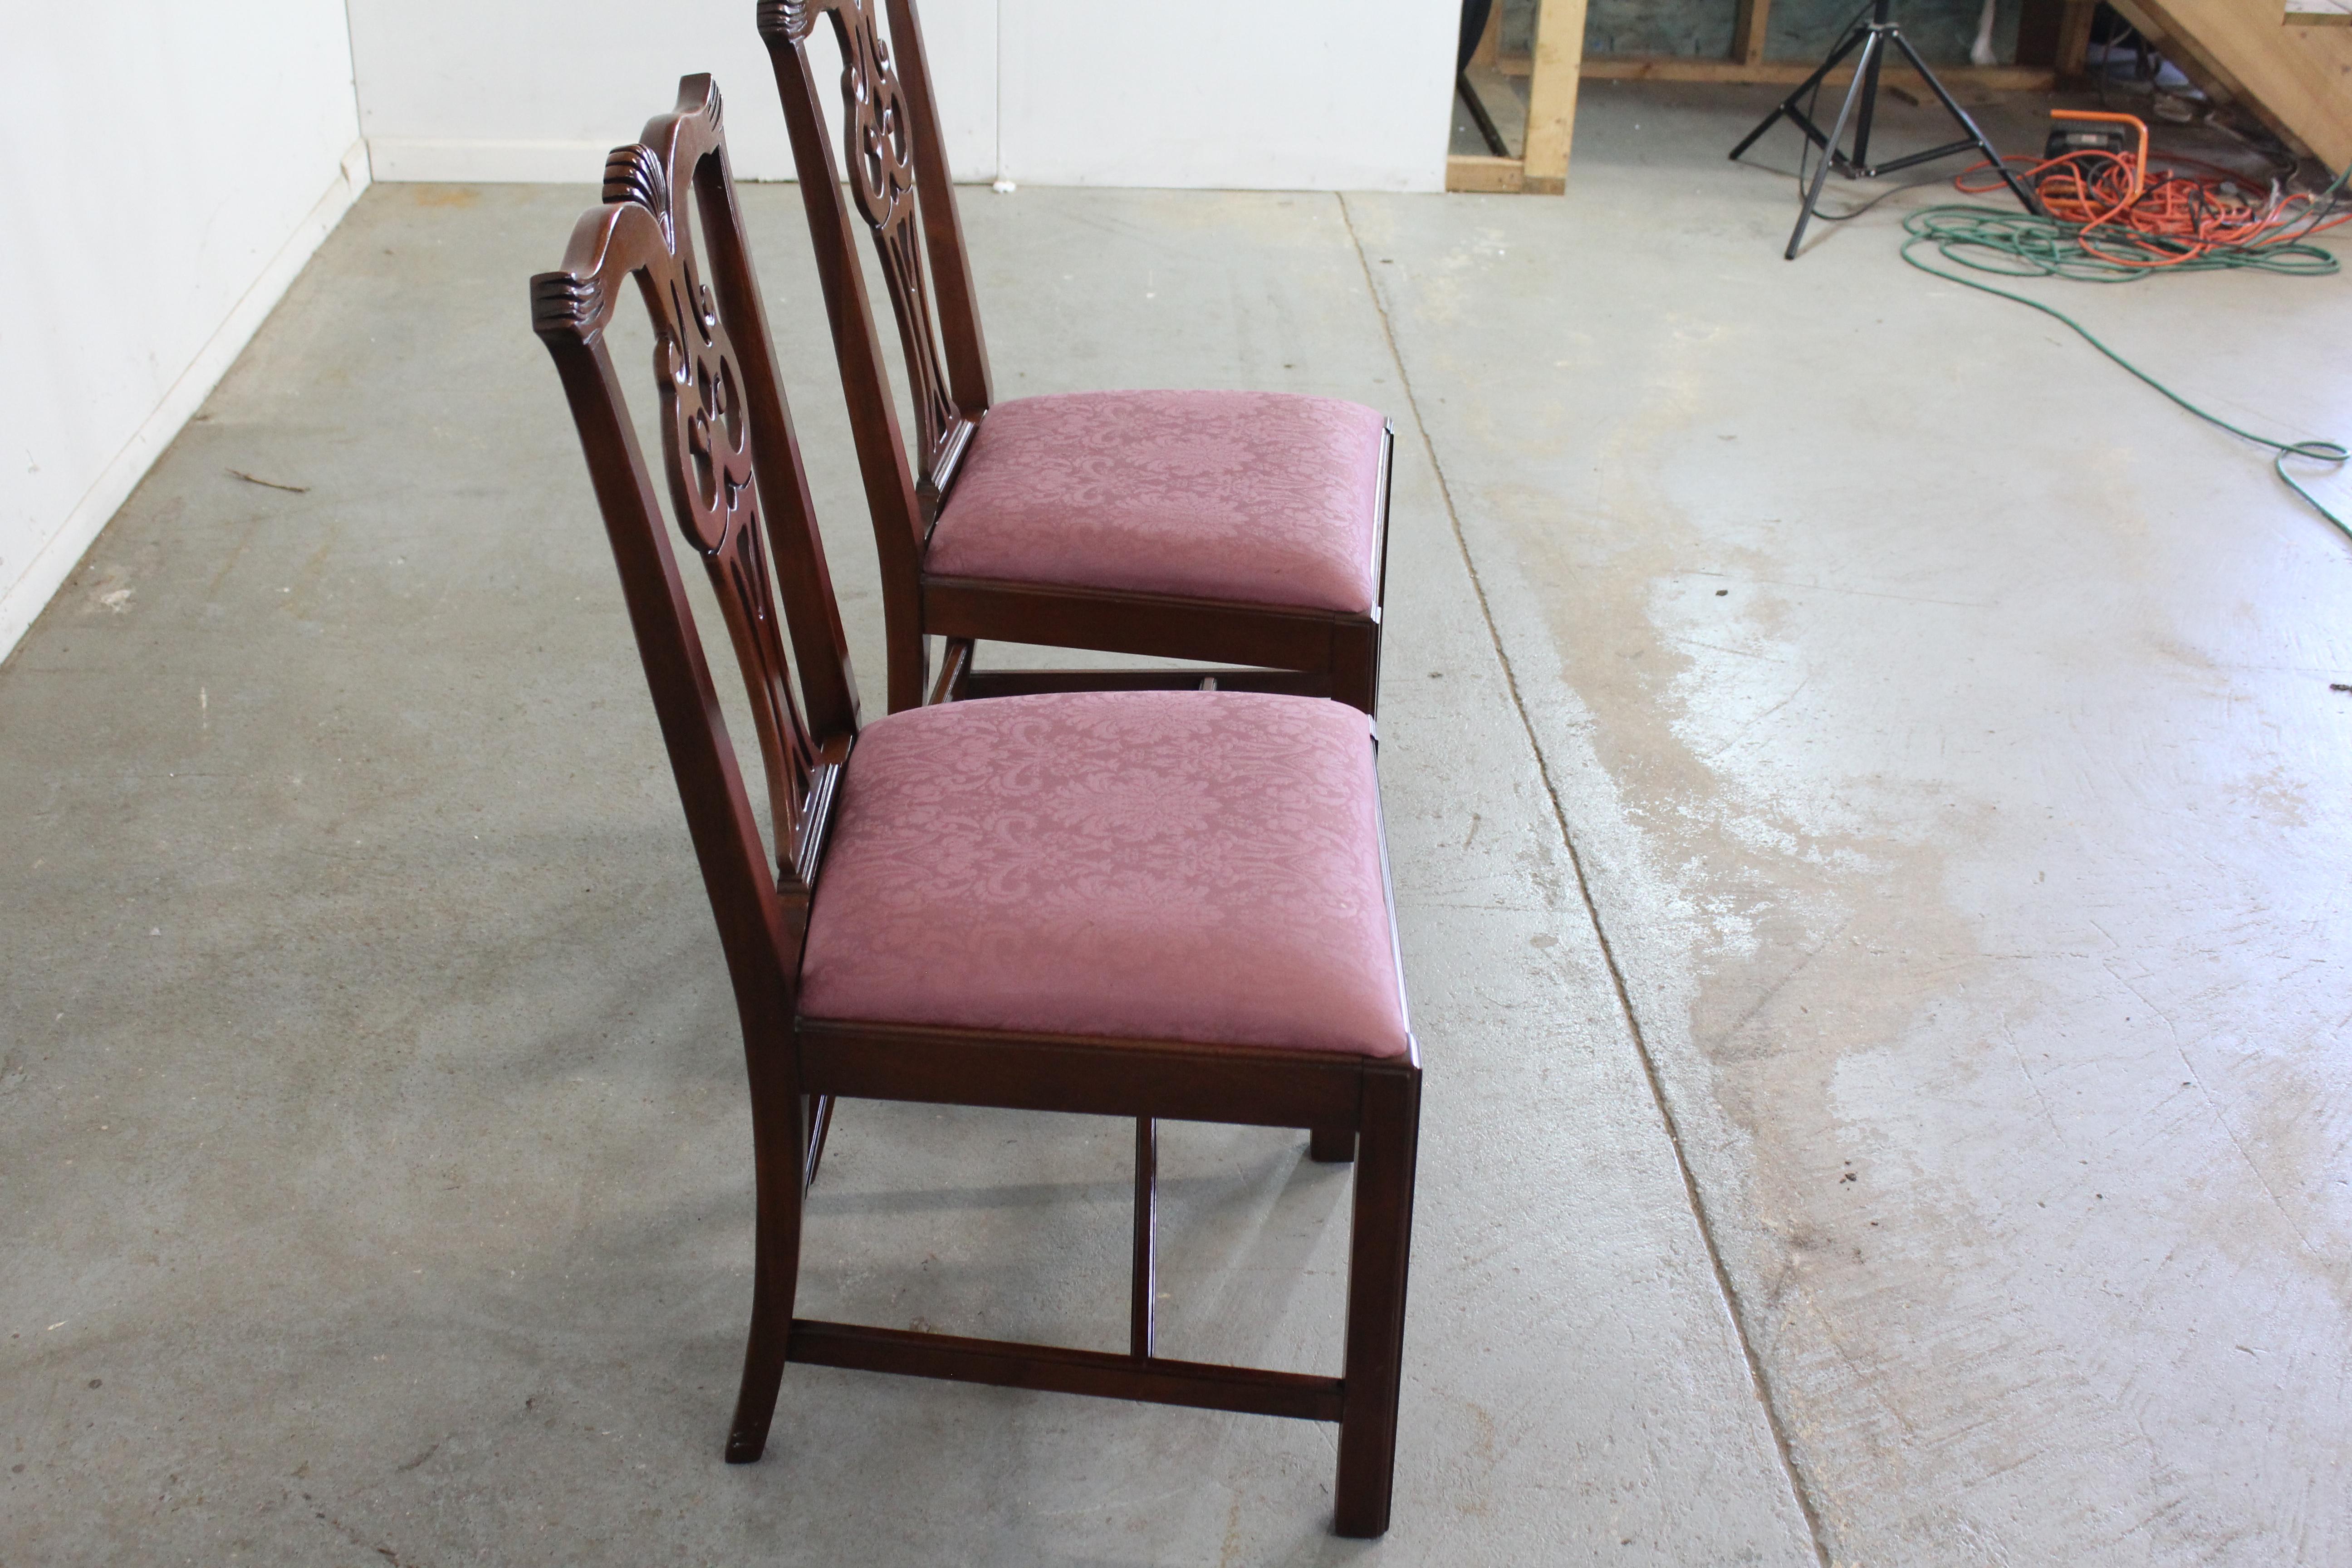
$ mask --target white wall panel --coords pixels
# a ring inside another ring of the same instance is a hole
[[[1129,0],[924,0],[921,10],[957,178],[1161,187],[1442,189],[1455,22],[1448,6],[1417,0],[1202,0],[1180,5]],[[790,178],[790,155],[751,0],[349,0],[359,94],[377,179],[593,181],[604,153],[667,103],[677,76],[703,69],[717,75],[730,106],[730,142],[740,177]]]
[[[11,6],[0,55],[0,145],[7,149],[15,215],[0,250],[0,293],[13,311],[0,340],[0,655],[9,649],[210,389],[368,179],[359,136],[342,0],[115,0],[105,5]]]
[[[0,61],[0,121],[26,221],[0,247],[0,290],[25,309],[0,344],[0,652],[5,652],[228,364],[371,174],[355,142],[364,132],[374,178],[596,181],[604,152],[669,102],[679,75],[710,69],[726,90],[738,172],[749,179],[790,177],[790,154],[749,0],[117,0],[113,5],[16,6]],[[958,178],[1160,186],[1437,189],[1442,186],[1453,26],[1450,8],[1418,0],[1196,0],[1183,6],[1096,0],[927,0],[924,18]]]
[[[1107,0],[1001,0],[1000,132],[1003,173],[1015,180],[1049,184],[1222,188],[1442,190],[1459,7],[1417,0],[1195,0],[1184,5],[1110,3]]]
[[[679,77],[704,70],[716,76],[724,97],[730,156],[740,179],[790,179],[793,169],[768,57],[754,26],[754,0],[349,0],[362,121],[378,179],[399,180],[595,182],[609,147],[635,139],[645,120],[670,107]],[[950,164],[959,179],[987,180],[996,175],[996,0],[929,0],[923,16],[947,124]]]

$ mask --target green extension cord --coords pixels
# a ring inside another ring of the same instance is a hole
[[[2035,300],[1930,264],[1916,253],[1930,247],[1946,260],[1973,271],[2013,278],[2054,277],[2084,281],[2128,282],[2149,277],[2149,271],[2105,261],[2081,247],[2079,226],[2051,218],[1981,206],[1944,204],[1906,214],[1902,258],[1912,267],[1935,277],[2029,307],[2062,322],[2106,357],[2180,407],[2221,429],[2274,452],[2273,468],[2283,483],[2350,539],[2352,524],[2326,506],[2287,470],[2289,458],[2341,466],[2352,459],[2352,449],[2332,440],[2279,441],[2242,428],[2195,405],[2126,359],[2070,316]],[[2167,267],[2164,271],[2210,271],[2249,268],[2301,277],[2329,275],[2341,269],[2336,255],[2306,240],[2287,240],[2260,247],[2220,249]],[[2340,175],[2325,195],[2331,198],[2346,183]]]

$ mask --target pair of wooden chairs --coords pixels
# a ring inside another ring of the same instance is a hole
[[[749,1062],[756,1163],[757,1261],[750,1341],[727,1458],[761,1457],[787,1361],[1338,1422],[1337,1531],[1376,1537],[1389,1522],[1421,1078],[1401,980],[1370,730],[1389,438],[1370,410],[1234,395],[1114,394],[989,405],[975,311],[909,5],[890,0],[905,88],[865,0],[761,7],[792,121],[886,575],[892,714],[862,726],[840,618],[730,181],[716,88],[703,76],[607,163],[603,204],[581,219],[561,269],[532,279],[531,309],[574,416],[729,967]],[[1010,1343],[794,1317],[801,1215],[837,1097],[1122,1115],[1138,1123],[1133,1301],[1124,1352]],[[1313,1157],[1356,1163],[1344,1363],[1338,1377],[1176,1361],[1154,1353],[1156,1121],[1169,1118],[1307,1129]],[[818,14],[832,16],[845,59],[853,180],[881,250],[917,392],[920,461],[908,465],[804,51]],[[772,839],[764,837],[667,533],[671,521],[704,561],[751,702]],[[1210,678],[1150,671],[992,674],[971,668],[981,638],[1244,662]],[[632,279],[653,321],[664,486],[648,468],[604,334]],[[922,703],[924,635],[950,639],[934,701]],[[922,284],[925,252],[943,280],[936,319]],[[1286,526],[1315,515],[1328,537],[1299,542]],[[1325,600],[1281,590],[1292,563]],[[950,371],[926,374],[944,320]],[[1253,494],[1273,496],[1272,512],[1236,511]],[[932,222],[916,226],[917,172]]]

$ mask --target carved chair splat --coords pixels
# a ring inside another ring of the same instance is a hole
[[[729,177],[718,95],[709,77],[687,78],[677,107],[609,160],[604,203],[576,226],[562,268],[531,279],[533,323],[555,362],[581,439],[739,1005],[753,1113],[757,1244],[751,1332],[726,1458],[760,1458],[789,1361],[1339,1423],[1335,1529],[1378,1536],[1389,1523],[1419,1109],[1419,1051],[1407,1026],[1368,720],[1329,702],[1257,693],[1107,690],[921,706],[861,729],[838,615]],[[1129,1116],[1139,1128],[1131,1308],[1125,1350],[1089,1352],[795,1318],[802,1207],[836,1097]],[[1318,1157],[1357,1146],[1344,1352],[1338,1377],[1174,1361],[1154,1349],[1157,1123],[1170,1118],[1310,1129]],[[605,331],[632,278],[653,322],[664,475],[676,526],[709,571],[751,702],[777,844],[764,844]],[[1141,931],[1130,953],[1078,953],[1073,933],[1095,928],[1107,842],[1117,876],[1144,876],[1129,910],[1192,907],[1165,897],[1171,877],[1210,919]],[[983,863],[1014,820],[1029,824],[1032,887],[1006,901],[948,885],[939,863]],[[1151,790],[1194,790],[1199,812],[1121,816],[1119,785],[1131,767]],[[1060,835],[1034,833],[1040,783],[1081,807]],[[1282,868],[1274,879],[1200,880],[1202,867]],[[908,808],[945,791],[954,803],[944,819]]]
[[[1185,686],[1199,676],[1181,671],[992,671],[974,668],[971,644],[996,640],[1253,666],[1218,672],[1223,687],[1331,697],[1375,711],[1393,430],[1374,410],[1333,400],[1266,393],[1087,393],[994,405],[971,268],[914,0],[761,0],[758,9],[788,123],[883,570],[890,710],[924,701],[929,636],[944,637],[956,674],[937,686],[941,698]],[[861,220],[877,249],[917,416],[912,463],[899,423],[855,235]],[[824,17],[840,53],[844,163],[837,165],[811,37]],[[1074,485],[1062,471],[1083,453],[1088,479]]]

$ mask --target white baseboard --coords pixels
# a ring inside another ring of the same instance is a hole
[[[0,590],[0,660],[8,656],[151,468],[229,369],[313,254],[372,180],[368,150],[364,140],[355,142],[343,156],[334,182],[275,254],[134,435],[116,455],[16,580]]]

